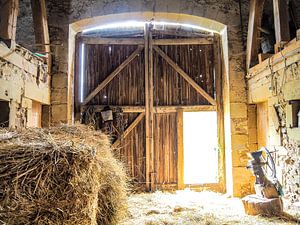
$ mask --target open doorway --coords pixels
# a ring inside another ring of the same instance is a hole
[[[210,111],[208,112],[184,112],[183,116],[184,148],[184,181],[185,185],[205,184],[212,183],[218,183],[218,155],[217,118],[217,111]]]
[[[9,125],[9,116],[10,112],[9,103],[8,101],[1,101],[0,99],[0,127],[8,127]]]

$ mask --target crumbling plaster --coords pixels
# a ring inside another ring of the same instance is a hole
[[[16,49],[13,51],[1,43],[0,45],[0,99],[9,102],[10,109],[9,122],[9,126],[18,128],[23,127],[31,127],[40,126],[37,122],[38,118],[37,118],[34,106],[44,104],[50,104],[50,91],[49,78],[47,72],[47,66],[44,64],[43,60],[37,57],[27,50],[16,45]]]
[[[300,48],[300,39],[287,47],[281,52],[276,54],[271,58],[266,60],[261,64],[250,69],[248,76],[249,77],[248,84],[249,89],[248,98],[249,103],[256,104],[260,102],[265,102],[268,107],[267,112],[268,116],[267,133],[267,147],[272,151],[276,150],[276,161],[277,175],[279,180],[283,185],[285,195],[284,196],[290,203],[300,202],[300,127],[293,127],[292,118],[292,110],[291,101],[296,100],[300,100],[300,56],[299,52]]]

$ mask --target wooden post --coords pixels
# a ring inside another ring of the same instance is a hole
[[[260,32],[258,28],[261,27],[261,23],[263,11],[264,3],[265,0],[251,0],[250,5],[249,19],[248,30],[247,43],[246,64],[247,70],[251,67],[253,62],[257,61],[259,45],[260,43],[259,39],[260,35]]]
[[[178,188],[179,190],[183,190],[184,188],[184,156],[183,137],[183,110],[178,110],[177,115],[177,144],[178,154],[177,159],[178,157],[177,164],[177,172]]]
[[[150,178],[151,180],[150,173],[150,157],[149,138],[149,132],[150,134],[149,127],[149,95],[148,97],[149,91],[149,43],[149,39],[148,41],[149,35],[149,31],[148,24],[145,24],[144,31],[144,39],[145,43],[144,44],[144,53],[145,73],[145,110],[145,114],[146,142],[145,151],[146,149],[146,175],[145,173],[146,179],[146,186],[147,190],[150,190]]]
[[[226,181],[225,180],[225,143],[224,120],[224,116],[223,95],[223,86],[222,65],[222,59],[221,54],[220,39],[217,35],[215,38],[214,51],[215,76],[216,78],[216,94],[217,108],[217,112],[218,142],[219,147],[218,150],[218,170],[220,189],[219,191],[224,192],[225,192]]]
[[[48,24],[46,7],[45,0],[31,0],[31,4],[34,27],[36,45],[37,43],[39,47],[39,51],[42,53],[46,53],[47,58],[46,60],[48,67],[48,71],[49,75],[51,73],[52,59],[50,46],[50,42]]]
[[[288,9],[288,4],[286,0],[273,0],[274,18],[274,23],[276,40],[276,44],[280,44],[282,42],[286,42],[290,40],[289,18]]]
[[[0,23],[0,38],[5,41],[11,46],[9,47],[13,47],[15,42],[16,36],[16,32],[17,20],[19,9],[19,0],[7,0],[5,1],[1,1],[0,8],[0,16],[1,14]]]
[[[145,38],[145,104],[146,138],[146,181],[147,189],[152,191],[154,188],[155,181],[153,178],[154,168],[154,161],[153,156],[154,158],[153,128],[153,60],[152,39],[149,24],[145,23],[145,33],[144,31]]]
[[[156,191],[156,172],[154,166],[154,92],[153,65],[153,45],[152,34],[150,26],[148,26],[149,32],[149,40],[148,38],[149,44],[149,90],[148,88],[149,94],[149,123],[150,131],[149,135],[150,163],[150,170],[152,175],[151,178],[151,191]]]

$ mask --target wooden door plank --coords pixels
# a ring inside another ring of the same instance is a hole
[[[172,66],[176,71],[178,73],[195,89],[198,93],[204,97],[207,101],[213,105],[216,105],[216,101],[203,89],[186,73],[168,56],[158,47],[156,46],[154,46],[155,51]]]
[[[114,79],[114,77],[120,73],[134,58],[138,56],[144,47],[142,46],[138,46],[138,47],[127,59],[114,70],[111,74],[106,77],[102,83],[97,86],[85,99],[82,104],[83,105],[85,105],[93,99],[104,87]]]
[[[146,144],[145,148],[146,152],[146,186],[147,190],[150,190],[151,182],[150,184],[151,177],[150,172],[151,174],[150,165],[150,152],[149,133],[150,133],[149,118],[149,70],[149,28],[148,24],[145,24],[144,31],[144,42],[145,42],[144,46],[145,72],[145,113],[146,111],[145,118],[145,124]]]
[[[178,189],[181,190],[185,189],[184,188],[184,156],[183,137],[183,110],[179,110],[177,113],[177,150],[178,148],[177,171]]]
[[[123,139],[127,137],[130,133],[140,122],[144,117],[145,115],[145,113],[140,113],[137,117],[127,128],[121,135],[120,138],[115,141],[112,145],[113,148],[115,148],[120,144]]]

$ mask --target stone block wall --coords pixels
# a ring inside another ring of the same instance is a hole
[[[300,44],[300,40],[289,45],[281,52],[274,55],[270,60],[271,63],[267,60],[251,69],[250,70],[248,84],[249,91],[248,96],[249,103],[255,103],[266,102],[268,119],[267,128],[267,147],[272,151],[276,151],[274,155],[276,164],[277,176],[279,180],[283,185],[284,197],[288,202],[293,204],[300,201],[300,127],[294,126],[293,121],[297,115],[293,115],[292,106],[293,101],[298,100],[300,105]]]
[[[233,183],[229,182],[227,186],[227,191],[236,196],[243,196],[252,192],[252,185],[251,174],[245,168],[246,164],[245,153],[250,151],[253,146],[250,140],[253,141],[251,135],[252,130],[249,130],[249,121],[248,117],[249,111],[247,103],[247,96],[245,76],[245,38],[247,30],[246,26],[241,29],[241,22],[239,2],[235,0],[224,0],[220,1],[212,0],[189,0],[185,1],[175,0],[90,0],[83,1],[79,0],[68,0],[64,1],[50,0],[47,3],[50,38],[52,45],[52,50],[54,57],[52,72],[51,118],[51,122],[54,124],[67,121],[67,106],[66,102],[67,90],[68,56],[68,40],[69,24],[87,18],[109,14],[128,12],[142,12],[147,11],[156,12],[179,13],[193,15],[208,18],[219,22],[227,26],[227,30],[229,54],[229,78],[228,83],[230,90],[228,98],[230,103],[226,107],[229,120],[228,126],[226,131],[231,139],[231,143],[227,143],[228,148],[227,157],[232,158],[232,165],[226,165],[233,168],[227,173],[228,179],[233,181]],[[249,1],[245,0],[241,0],[242,8],[242,16],[243,24],[247,26]],[[19,27],[20,31],[27,32],[21,27]]]

